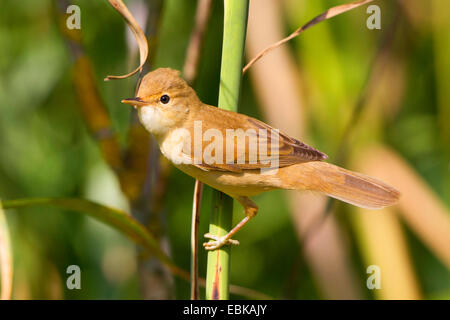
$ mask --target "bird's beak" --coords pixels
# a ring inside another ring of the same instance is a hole
[[[148,103],[144,101],[139,97],[134,97],[136,98],[131,98],[122,100],[121,102],[125,104],[128,104],[134,106],[143,106],[147,104],[149,104]]]

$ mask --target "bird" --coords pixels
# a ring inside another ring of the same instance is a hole
[[[136,107],[140,122],[155,138],[163,155],[176,167],[187,174],[235,199],[243,206],[245,217],[225,235],[220,237],[208,233],[204,236],[210,240],[202,245],[207,250],[216,250],[225,245],[236,245],[240,242],[231,238],[258,213],[258,206],[249,198],[258,194],[272,190],[281,189],[318,192],[356,206],[371,209],[378,209],[395,204],[400,196],[400,192],[393,187],[377,179],[325,162],[327,155],[316,149],[250,116],[204,104],[198,97],[195,91],[180,75],[179,71],[169,68],[159,68],[149,72],[143,77],[136,96],[120,102]]]

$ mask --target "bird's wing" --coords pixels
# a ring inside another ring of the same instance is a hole
[[[196,166],[204,170],[214,170],[236,172],[255,169],[268,168],[273,166],[284,167],[303,162],[323,160],[327,158],[325,154],[287,135],[256,119],[237,113],[208,106],[200,111],[210,113],[206,115],[200,115],[199,119],[207,119],[207,121],[198,122],[191,121],[192,125],[189,129],[192,137],[190,150],[187,155],[191,158]],[[198,133],[201,126],[201,134]]]

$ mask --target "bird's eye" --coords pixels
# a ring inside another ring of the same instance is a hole
[[[162,95],[160,98],[161,103],[166,104],[170,101],[170,97],[169,96],[165,94],[166,95]]]

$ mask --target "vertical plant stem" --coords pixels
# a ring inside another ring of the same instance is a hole
[[[199,291],[198,272],[198,229],[200,221],[201,202],[203,189],[203,183],[196,179],[194,189],[193,204],[191,226],[191,270],[190,268],[191,276],[191,300],[196,300],[200,299]]]
[[[199,0],[197,4],[195,21],[195,25],[190,38],[183,69],[183,76],[190,86],[194,86],[195,81],[197,77],[198,69],[203,41],[210,15],[211,10],[212,0]],[[198,277],[198,228],[200,221],[201,201],[202,199],[203,183],[196,179],[194,189],[192,215],[191,232],[191,300],[196,300],[200,299]]]
[[[236,111],[238,106],[242,75],[243,58],[248,14],[248,0],[224,0],[224,25],[221,70],[218,107],[224,109]],[[227,245],[219,249],[209,252],[208,257],[206,284],[206,298],[216,300],[225,300],[229,298],[229,281],[230,249]],[[213,191],[213,202],[209,229],[209,233],[218,236],[223,236],[230,230],[232,222],[233,200],[229,197],[215,190]]]
[[[3,205],[0,200],[0,288],[1,286],[0,295],[0,300],[7,300],[11,299],[12,288],[13,272],[13,262],[12,251],[8,226],[5,214],[3,210]]]

